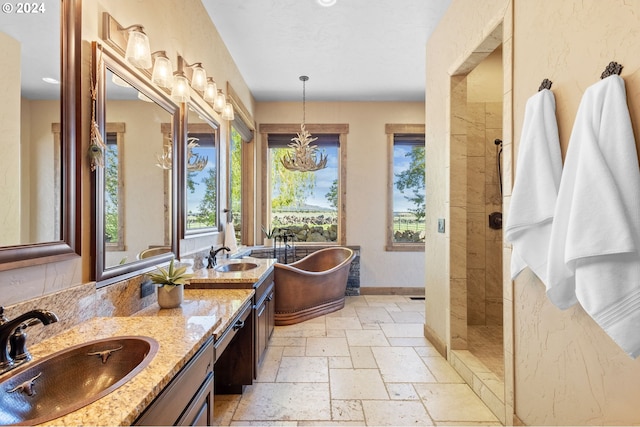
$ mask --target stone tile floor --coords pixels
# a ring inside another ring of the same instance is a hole
[[[404,296],[370,295],[347,297],[345,309],[295,325],[276,327],[254,384],[245,388],[243,395],[215,395],[215,425],[337,426],[474,425],[501,425],[498,420],[447,362],[423,336],[424,301],[416,301]]]

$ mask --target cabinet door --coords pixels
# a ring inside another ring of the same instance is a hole
[[[186,426],[213,426],[213,420],[214,399],[213,382],[213,373],[211,373],[206,381],[201,388],[196,396],[178,422],[177,425]]]
[[[268,330],[268,302],[265,298],[257,309],[256,307],[256,340],[255,344],[256,348],[256,368],[261,364],[267,344]],[[256,379],[257,377],[257,369],[256,370]]]
[[[275,325],[275,300],[274,302],[275,294],[275,287],[272,287],[266,300],[267,302],[267,306],[266,310],[267,312],[266,341],[265,346],[268,345],[268,342],[273,333]]]

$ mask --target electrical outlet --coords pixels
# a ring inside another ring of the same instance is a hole
[[[141,299],[147,296],[152,295],[155,291],[155,284],[149,280],[147,280],[141,284],[140,293],[140,297]]]
[[[438,224],[437,229],[438,233],[445,233],[445,219],[443,218],[439,218],[438,220]]]

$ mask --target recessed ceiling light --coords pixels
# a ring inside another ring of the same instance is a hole
[[[60,83],[57,79],[49,77],[44,77],[42,80],[47,83],[52,84],[60,84]]]
[[[326,7],[330,7],[336,4],[337,0],[317,0],[317,3],[322,6]]]

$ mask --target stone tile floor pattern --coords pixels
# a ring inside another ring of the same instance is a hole
[[[423,336],[424,301],[416,301],[404,296],[347,296],[345,309],[295,325],[276,327],[258,374],[258,379],[240,395],[215,395],[214,423],[218,425],[338,426],[473,425],[501,426],[498,420],[447,362]]]

